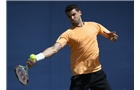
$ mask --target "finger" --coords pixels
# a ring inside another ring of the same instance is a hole
[[[102,32],[108,34],[112,33],[116,33],[116,31],[113,31],[108,33],[104,31]]]
[[[30,60],[29,59],[26,63],[26,64],[30,65],[34,63]]]
[[[28,68],[32,67],[32,65],[28,64],[27,63]]]
[[[27,62],[28,63],[30,63],[32,61],[28,59]]]
[[[116,33],[114,36],[119,37]]]
[[[28,61],[27,59],[26,64],[30,63],[29,59]]]
[[[31,66],[30,62],[26,62],[27,66],[30,67],[31,67]]]
[[[110,40],[113,40],[113,37],[111,37]]]
[[[33,66],[33,62],[32,64],[30,60],[29,62],[28,60],[27,65],[29,68]]]
[[[116,33],[116,31],[112,31],[112,33],[111,31],[109,35],[112,36],[118,36]]]
[[[113,36],[119,37],[118,36],[116,33],[113,33]]]
[[[116,31],[112,31],[111,33],[116,33]]]

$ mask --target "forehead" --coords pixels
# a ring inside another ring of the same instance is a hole
[[[71,15],[80,11],[76,11],[76,9],[72,9],[71,11],[66,13],[67,15]]]

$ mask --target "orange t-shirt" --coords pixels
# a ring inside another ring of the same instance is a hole
[[[105,28],[105,27],[98,23],[94,22],[84,22],[84,25],[81,27],[71,27],[59,36],[56,42],[60,43],[62,46],[63,47],[67,44],[69,45],[71,53],[70,59],[71,65],[72,74],[74,75],[85,74],[99,71],[101,69],[101,65],[99,61],[99,51],[97,39],[97,35],[100,34],[107,38],[108,37],[103,31],[107,32],[111,32]]]

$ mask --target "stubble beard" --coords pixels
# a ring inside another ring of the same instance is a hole
[[[77,20],[72,23],[73,26],[78,26],[79,22],[80,24],[80,19]]]

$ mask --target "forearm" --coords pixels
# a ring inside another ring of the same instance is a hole
[[[46,49],[42,52],[36,55],[32,54],[34,55],[30,58],[34,58],[32,59],[30,59],[27,61],[28,67],[32,67],[35,63],[39,61],[49,57],[53,55],[59,51],[62,47],[61,44],[57,43],[56,42],[53,46]]]
[[[42,52],[36,55],[37,62],[38,61],[39,61],[49,57],[53,55],[59,51],[62,47],[61,44],[57,43],[54,44],[54,45],[46,49]]]
[[[47,58],[55,54],[56,52],[57,54],[57,50],[56,50],[52,47],[50,47],[48,48],[41,53],[46,57],[44,58]]]
[[[100,33],[102,34],[101,35],[107,38],[111,41],[113,42],[117,41],[118,37],[119,36],[115,33],[117,32],[104,31]]]
[[[109,39],[109,40],[113,42],[117,41],[118,37],[119,36],[115,33],[117,32],[112,31],[114,32],[111,32],[103,26],[99,24],[98,23],[99,29],[99,34],[100,34],[105,37]]]

